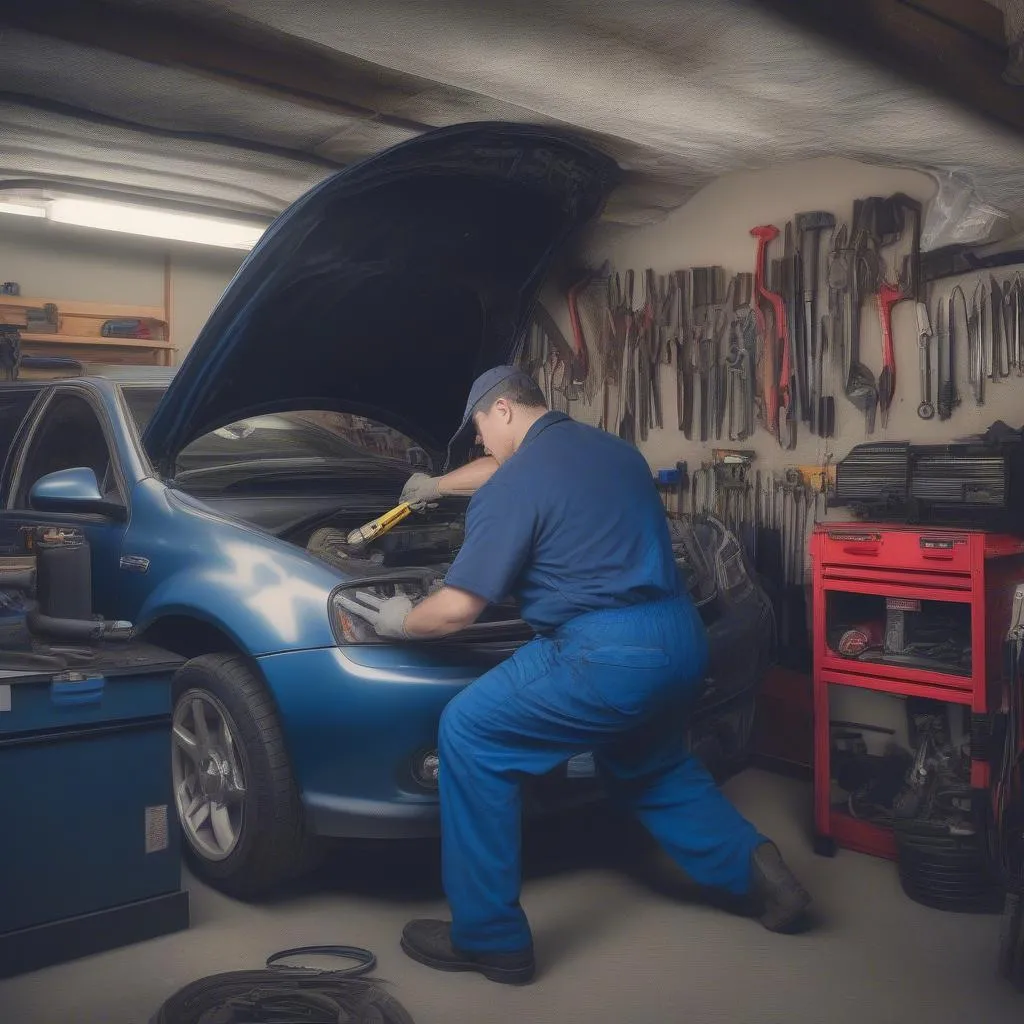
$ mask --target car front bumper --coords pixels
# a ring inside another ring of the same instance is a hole
[[[318,648],[261,657],[257,660],[278,706],[289,754],[311,830],[318,835],[357,838],[411,838],[436,836],[439,831],[439,795],[415,782],[413,762],[436,748],[438,724],[445,706],[460,691],[512,652],[508,645],[382,645]],[[771,626],[763,596],[754,589],[709,626],[712,678],[687,720],[680,723],[680,741],[711,761],[706,733],[716,733],[718,719],[749,703],[749,720],[727,759],[731,767],[742,762],[753,712],[753,699],[768,662]],[[564,765],[547,777],[527,782],[522,793],[525,814],[539,816],[598,801],[604,794],[596,778],[571,775]]]
[[[314,834],[335,837],[377,839],[434,837],[440,832],[438,793],[417,783],[412,766],[423,754],[436,748],[438,724],[444,708],[453,697],[509,652],[475,651],[382,646],[327,648],[270,655],[257,659],[279,711],[289,756],[306,812],[308,826]],[[568,772],[565,766],[523,788],[524,812],[533,817],[599,801],[604,795],[596,777]]]

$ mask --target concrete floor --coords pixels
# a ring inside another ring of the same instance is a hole
[[[810,790],[803,784],[752,769],[725,787],[740,809],[777,842],[816,898],[818,925],[812,933],[788,938],[767,933],[758,924],[682,898],[678,884],[638,838],[589,820],[566,822],[529,843],[524,901],[534,929],[541,974],[533,986],[517,989],[494,985],[476,976],[437,974],[406,959],[397,946],[401,928],[409,917],[443,914],[435,845],[369,846],[341,853],[324,870],[270,905],[250,906],[234,902],[192,880],[193,924],[189,931],[0,983],[0,1020],[6,1024],[143,1024],[169,994],[194,979],[217,972],[256,967],[274,950],[299,944],[338,943],[370,946],[379,956],[380,974],[419,1024],[511,1022],[613,1024],[679,1021],[781,1024],[862,1022],[1019,1024],[1024,1018],[1024,997],[994,975],[1000,918],[956,915],[928,910],[908,900],[900,890],[894,865],[844,851],[831,861],[814,856],[809,843]]]

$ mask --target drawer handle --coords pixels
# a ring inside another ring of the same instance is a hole
[[[843,547],[844,554],[852,555],[875,556],[879,555],[880,547],[876,544],[848,544]]]
[[[952,561],[954,557],[951,552],[923,552],[922,555],[923,560],[940,561]]]
[[[102,700],[105,680],[102,676],[80,680],[56,680],[51,683],[50,690],[51,703],[56,706],[75,707],[86,705],[100,704]]]

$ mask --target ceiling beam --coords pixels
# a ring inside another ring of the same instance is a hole
[[[6,4],[0,22],[42,35],[168,67],[180,69],[254,91],[268,92],[289,101],[416,132],[428,130],[430,125],[387,113],[386,109],[431,86],[431,84],[301,40],[293,39],[258,25],[194,11],[186,15],[104,0],[83,4],[78,0],[34,0],[30,3]]]
[[[1002,34],[1002,12],[989,4],[971,0],[762,0],[761,5],[772,9],[789,20],[811,30],[999,124],[1024,133],[1024,90],[1005,82],[1001,77],[1007,61],[1007,49]]]
[[[945,22],[961,31],[974,36],[981,41],[1000,49],[1005,49],[1004,19],[1002,10],[990,3],[979,0],[898,0],[907,6],[914,7],[934,18]]]

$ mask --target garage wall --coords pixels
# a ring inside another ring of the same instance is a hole
[[[245,253],[203,250],[186,253],[171,253],[171,320],[173,341],[178,348],[178,361],[182,359],[204,325],[209,315],[237,270]]]
[[[586,242],[587,261],[596,266],[606,257],[620,272],[632,266],[642,289],[642,271],[649,267],[660,273],[692,266],[723,265],[729,274],[753,270],[756,247],[749,228],[771,222],[780,228],[800,210],[831,210],[840,222],[851,218],[853,199],[902,191],[925,202],[934,192],[933,180],[923,173],[866,165],[847,160],[827,158],[762,171],[729,175],[713,183],[659,225],[630,231],[596,230]],[[1024,380],[1014,377],[990,387],[984,407],[976,408],[967,383],[966,344],[960,346],[958,379],[962,402],[949,421],[924,423],[915,413],[919,402],[917,326],[914,304],[906,301],[895,308],[893,322],[897,367],[897,389],[887,429],[882,432],[879,415],[873,436],[865,436],[863,415],[840,394],[836,400],[837,435],[828,443],[810,434],[802,423],[797,450],[786,452],[761,428],[742,447],[757,451],[759,468],[767,469],[796,464],[820,464],[828,454],[840,460],[854,444],[869,440],[902,439],[924,442],[950,439],[984,429],[998,418],[1018,427],[1024,420]],[[653,432],[641,447],[653,467],[673,466],[677,460],[689,460],[691,466],[710,456],[698,442],[690,442],[675,428]],[[862,358],[877,376],[881,363],[881,330],[873,305],[863,310]],[[662,367],[662,390],[666,424],[676,416],[674,367]],[[934,311],[935,295],[947,296],[955,281],[942,282],[929,298],[929,311]],[[975,278],[961,281],[969,303]],[[772,245],[771,256],[781,256],[781,239]],[[716,446],[730,446],[725,432]],[[933,341],[933,374],[936,367]]]
[[[759,172],[735,174],[719,179],[659,225],[635,230],[599,228],[586,240],[585,253],[588,265],[596,266],[608,258],[616,270],[634,269],[642,289],[642,271],[649,266],[659,273],[692,266],[723,265],[729,274],[753,270],[756,246],[748,231],[757,224],[772,223],[781,229],[799,210],[831,210],[840,222],[850,219],[854,199],[902,191],[925,202],[935,193],[932,179],[923,173],[872,166],[841,159],[820,159]],[[957,378],[962,400],[949,422],[923,421],[916,414],[919,398],[917,324],[914,303],[904,302],[894,309],[893,326],[897,365],[897,392],[885,432],[877,416],[874,435],[865,435],[863,415],[840,394],[836,395],[837,436],[828,442],[813,436],[801,423],[797,450],[785,452],[763,428],[739,446],[757,452],[757,468],[768,470],[799,464],[820,466],[826,458],[842,459],[853,445],[867,440],[904,439],[920,442],[947,440],[982,431],[999,418],[1016,427],[1024,423],[1024,378],[1013,377],[989,388],[984,407],[976,407],[967,382],[966,344],[961,345]],[[901,700],[838,686],[832,700],[832,716],[890,727],[897,742],[907,745],[905,716]],[[691,469],[710,457],[711,446],[730,447],[727,437],[707,445],[687,441],[677,429],[654,430],[640,447],[653,468],[673,466],[678,459],[688,461]],[[872,305],[863,310],[862,358],[877,376],[881,363],[881,329]],[[662,390],[666,424],[676,419],[674,367],[663,367]],[[955,283],[962,284],[969,303],[976,278],[940,282],[928,296],[929,310],[934,317],[935,297],[947,297]],[[830,519],[847,519],[850,513],[839,508],[829,511]],[[869,742],[881,749],[885,735],[868,734]],[[594,423],[593,411],[580,410],[580,418]],[[771,256],[781,256],[781,239],[772,245]],[[563,304],[560,310],[564,328],[568,326]],[[937,365],[933,341],[933,374]]]
[[[23,295],[58,299],[125,304],[163,305],[165,290],[165,260],[169,255],[171,271],[171,338],[181,361],[244,256],[242,252],[182,245],[170,247],[145,239],[87,231],[23,218],[7,216],[0,218],[0,281],[18,281]]]

